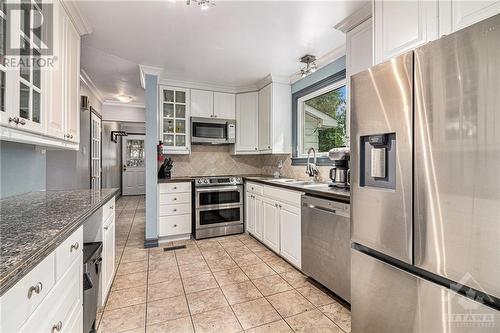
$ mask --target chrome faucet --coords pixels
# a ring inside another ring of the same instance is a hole
[[[319,172],[316,164],[317,164],[316,152],[314,148],[312,146],[310,149],[309,147],[308,153],[306,169],[306,175],[307,173],[310,177],[314,177],[318,176]],[[312,163],[310,162],[311,152],[313,152],[314,160],[314,162]]]

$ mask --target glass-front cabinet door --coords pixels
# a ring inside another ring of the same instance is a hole
[[[160,139],[163,143],[163,152],[167,154],[189,154],[190,150],[190,130],[189,89],[178,88],[174,87],[162,87],[160,90],[160,129]]]

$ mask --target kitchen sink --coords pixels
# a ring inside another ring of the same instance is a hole
[[[293,183],[298,181],[294,179],[282,178],[276,178],[274,179],[273,179],[268,180],[272,182],[285,183]]]

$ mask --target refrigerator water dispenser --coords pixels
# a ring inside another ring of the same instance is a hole
[[[360,186],[375,187],[389,189],[395,189],[396,165],[396,133],[387,133],[383,134],[364,136],[360,137]]]

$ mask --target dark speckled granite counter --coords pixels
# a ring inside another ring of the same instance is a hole
[[[350,189],[345,189],[335,188],[328,186],[328,183],[321,183],[316,186],[311,187],[298,184],[279,182],[273,181],[273,178],[269,176],[244,176],[245,181],[251,181],[273,186],[299,191],[312,195],[316,196],[340,201],[348,203],[350,202]]]
[[[160,178],[158,179],[158,183],[164,183],[181,182],[192,182],[194,179],[194,177],[173,177],[168,179]]]
[[[1,237],[0,248],[0,296],[2,295],[54,250],[91,215],[117,194],[118,189],[104,189],[97,192],[89,190],[59,191],[48,191],[32,192],[7,198],[0,200],[0,233]]]

